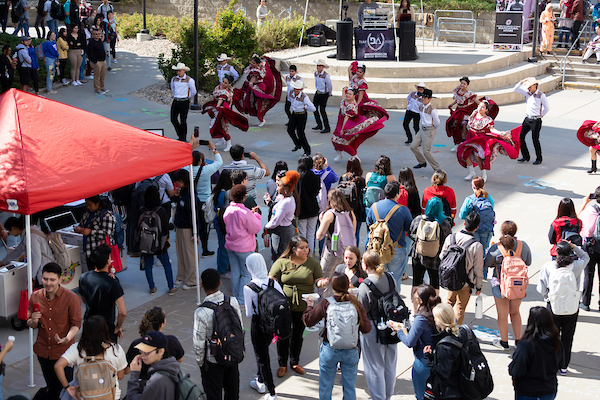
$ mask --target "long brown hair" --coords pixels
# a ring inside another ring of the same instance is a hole
[[[341,297],[341,301],[344,302],[348,301],[352,303],[355,307],[358,315],[359,325],[362,323],[362,316],[360,310],[359,302],[357,298],[353,295],[348,292],[349,285],[349,281],[348,277],[344,274],[336,274],[332,279],[331,287],[334,292],[343,293]]]
[[[432,174],[431,181],[432,185],[436,187],[444,185],[447,183],[447,175],[445,171],[441,170],[436,170],[433,175]]]
[[[357,176],[362,176],[363,172],[363,171],[360,160],[357,156],[351,156],[347,162],[346,169],[346,173],[352,173]]]
[[[356,263],[351,269],[354,273],[354,274],[360,278],[366,278],[366,275],[361,266],[361,253],[359,248],[355,246],[347,246],[344,251],[345,252],[352,252],[357,257],[357,261]]]
[[[285,258],[290,259],[293,254],[294,256],[294,252],[297,247],[302,243],[308,243],[307,239],[301,236],[297,235],[293,237],[292,238],[287,247],[280,257],[281,258]]]
[[[571,218],[577,218],[573,201],[569,198],[564,197],[559,203],[558,210],[556,219],[561,218],[559,217],[567,216]]]
[[[515,239],[514,237],[517,231],[517,226],[515,222],[509,220],[502,223],[501,228],[501,236],[499,240],[500,244],[507,250],[513,249],[515,243]]]
[[[391,161],[389,157],[385,155],[381,155],[376,161],[375,166],[373,170],[373,172],[384,176],[393,175],[391,167]]]
[[[332,209],[338,212],[345,212],[353,210],[346,199],[344,195],[341,191],[336,188],[332,188],[328,193],[328,199],[329,203],[327,209]]]
[[[472,185],[475,189],[474,190],[475,196],[478,198],[483,197],[488,198],[488,193],[482,188],[484,188],[485,182],[483,178],[481,177],[474,177],[472,181]]]
[[[436,305],[441,303],[441,299],[436,293],[434,288],[430,285],[421,284],[417,289],[416,293],[421,301],[417,311],[419,315],[420,315],[426,319],[430,326],[434,326],[435,324],[433,313],[433,309]]]

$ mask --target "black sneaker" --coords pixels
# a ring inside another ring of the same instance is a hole
[[[203,252],[201,257],[204,258],[210,257],[214,255],[216,253],[212,251],[205,251]]]

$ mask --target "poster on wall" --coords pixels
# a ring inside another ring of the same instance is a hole
[[[522,51],[523,47],[522,40],[522,3],[512,2],[501,7],[503,8],[514,8],[514,4],[521,5],[521,11],[496,11],[496,19],[493,50],[496,51]]]
[[[395,35],[393,29],[379,30],[367,30],[355,29],[356,60],[395,60]]]

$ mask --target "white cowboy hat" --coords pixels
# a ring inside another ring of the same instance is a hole
[[[219,57],[218,56],[217,61],[231,60],[231,57],[228,57],[226,53],[221,53]]]
[[[541,82],[534,77],[530,77],[526,79],[526,81],[521,85],[526,89],[528,89],[535,84],[539,84]]]
[[[178,71],[176,70],[181,70],[190,71],[190,68],[188,67],[183,63],[179,62],[177,65],[173,66],[172,65],[172,69]]]
[[[290,86],[294,89],[303,89],[304,87],[304,83],[301,79],[294,81],[291,82]]]
[[[322,59],[319,59],[312,62],[317,65],[321,65],[325,67],[323,68],[329,68],[329,66],[326,61]]]
[[[429,89],[424,82],[420,82],[419,84],[415,85],[415,88],[418,89],[420,87],[424,89]]]

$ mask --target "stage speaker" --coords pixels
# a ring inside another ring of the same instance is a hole
[[[416,60],[416,48],[415,44],[416,28],[416,23],[413,21],[400,21],[398,30],[399,46],[399,58],[401,61]]]
[[[337,60],[353,60],[353,25],[352,21],[338,21],[337,24],[336,38],[337,50]]]

